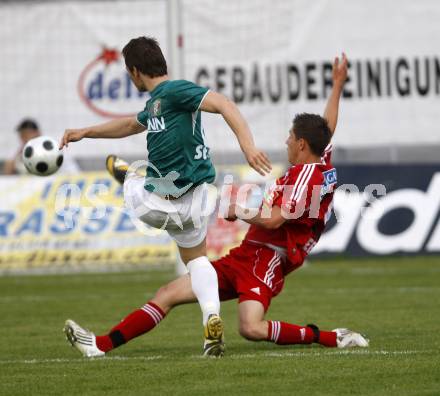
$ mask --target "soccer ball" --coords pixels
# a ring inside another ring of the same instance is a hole
[[[58,144],[53,138],[46,136],[40,136],[30,140],[24,147],[22,153],[22,159],[25,166],[29,173],[40,176],[47,176],[56,172],[61,166],[63,162],[63,154],[58,148]]]

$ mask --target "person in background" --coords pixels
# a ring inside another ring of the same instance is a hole
[[[42,135],[42,134],[36,121],[30,118],[24,118],[19,124],[16,129],[19,135],[20,145],[18,149],[10,159],[4,162],[3,173],[7,175],[28,174],[22,160],[22,151],[27,142]],[[71,174],[79,172],[80,169],[74,160],[65,156],[63,164],[59,171],[60,172],[66,174]]]

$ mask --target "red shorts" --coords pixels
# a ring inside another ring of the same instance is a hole
[[[224,301],[239,297],[239,302],[250,300],[255,300],[262,303],[266,312],[269,307],[272,297],[276,296],[282,290],[284,283],[283,265],[285,259],[278,253],[272,249],[244,241],[240,246],[231,250],[228,255],[217,260],[212,263],[218,275],[220,300]]]

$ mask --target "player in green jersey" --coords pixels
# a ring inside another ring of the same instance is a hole
[[[139,37],[130,41],[123,49],[126,67],[131,79],[140,92],[148,91],[151,95],[145,107],[136,117],[123,118],[87,128],[66,130],[60,144],[60,148],[84,138],[121,138],[147,131],[147,141],[148,157],[146,178],[141,178],[134,172],[129,173],[124,184],[124,196],[127,206],[133,210],[141,221],[156,228],[164,228],[177,243],[180,255],[190,274],[192,288],[202,309],[205,332],[204,354],[218,356],[224,354],[223,324],[219,315],[220,309],[217,274],[206,256],[206,237],[208,216],[203,214],[202,205],[208,198],[207,184],[214,182],[215,171],[209,157],[209,150],[204,141],[204,133],[201,123],[201,111],[221,114],[235,135],[249,165],[263,175],[272,169],[266,155],[256,148],[249,127],[235,104],[222,95],[184,80],[169,80],[166,61],[156,40],[148,37]],[[123,335],[114,333],[112,337],[116,343],[124,343]],[[72,335],[66,324],[66,335]]]

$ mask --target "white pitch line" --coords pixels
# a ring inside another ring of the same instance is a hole
[[[363,349],[352,349],[350,350],[333,350],[318,352],[311,351],[307,352],[269,352],[259,353],[237,354],[226,355],[225,359],[242,359],[264,357],[277,357],[281,358],[302,357],[319,357],[332,356],[355,355],[391,355],[389,356],[399,355],[426,354],[434,352],[430,350],[408,350],[396,351],[376,350],[372,351]],[[199,355],[192,355],[191,358],[202,359],[206,357]]]
[[[64,358],[46,359],[42,359],[6,360],[0,360],[0,364],[33,364],[56,363],[66,363],[79,362],[77,363],[104,361],[128,361],[132,360],[147,361],[157,360],[163,358],[160,354],[155,356],[137,357],[110,356],[98,358],[80,358],[68,359]]]
[[[430,351],[404,350],[400,351],[387,351],[385,350],[371,351],[363,349],[356,349],[352,350],[317,352],[293,352],[281,353],[273,352],[265,353],[264,356],[272,357],[297,356],[321,356],[344,355],[407,355],[428,353],[432,352]]]
[[[432,350],[404,350],[396,351],[376,350],[372,351],[363,349],[352,349],[352,350],[312,352],[271,352],[243,354],[236,354],[226,355],[225,359],[249,359],[261,357],[291,358],[294,357],[318,357],[333,356],[356,355],[385,356],[411,355],[418,354],[425,354],[432,353]],[[92,359],[83,358],[65,359],[67,358],[45,359],[28,359],[6,360],[0,360],[0,365],[11,364],[33,364],[56,363],[70,363],[74,362],[81,363],[115,361],[137,361],[168,360],[172,360],[172,357],[167,358],[161,355],[153,355],[155,356],[137,357],[111,356]],[[207,359],[201,355],[192,355],[188,358],[195,359]]]
[[[383,350],[375,351],[371,351],[363,349],[353,349],[351,350],[343,350],[316,352],[268,352],[260,354],[235,354],[227,357],[234,359],[240,359],[262,357],[277,357],[281,358],[302,357],[318,357],[333,356],[356,355],[372,355],[370,356],[379,355],[408,355],[430,353],[431,351],[404,350],[402,351],[387,351]]]

